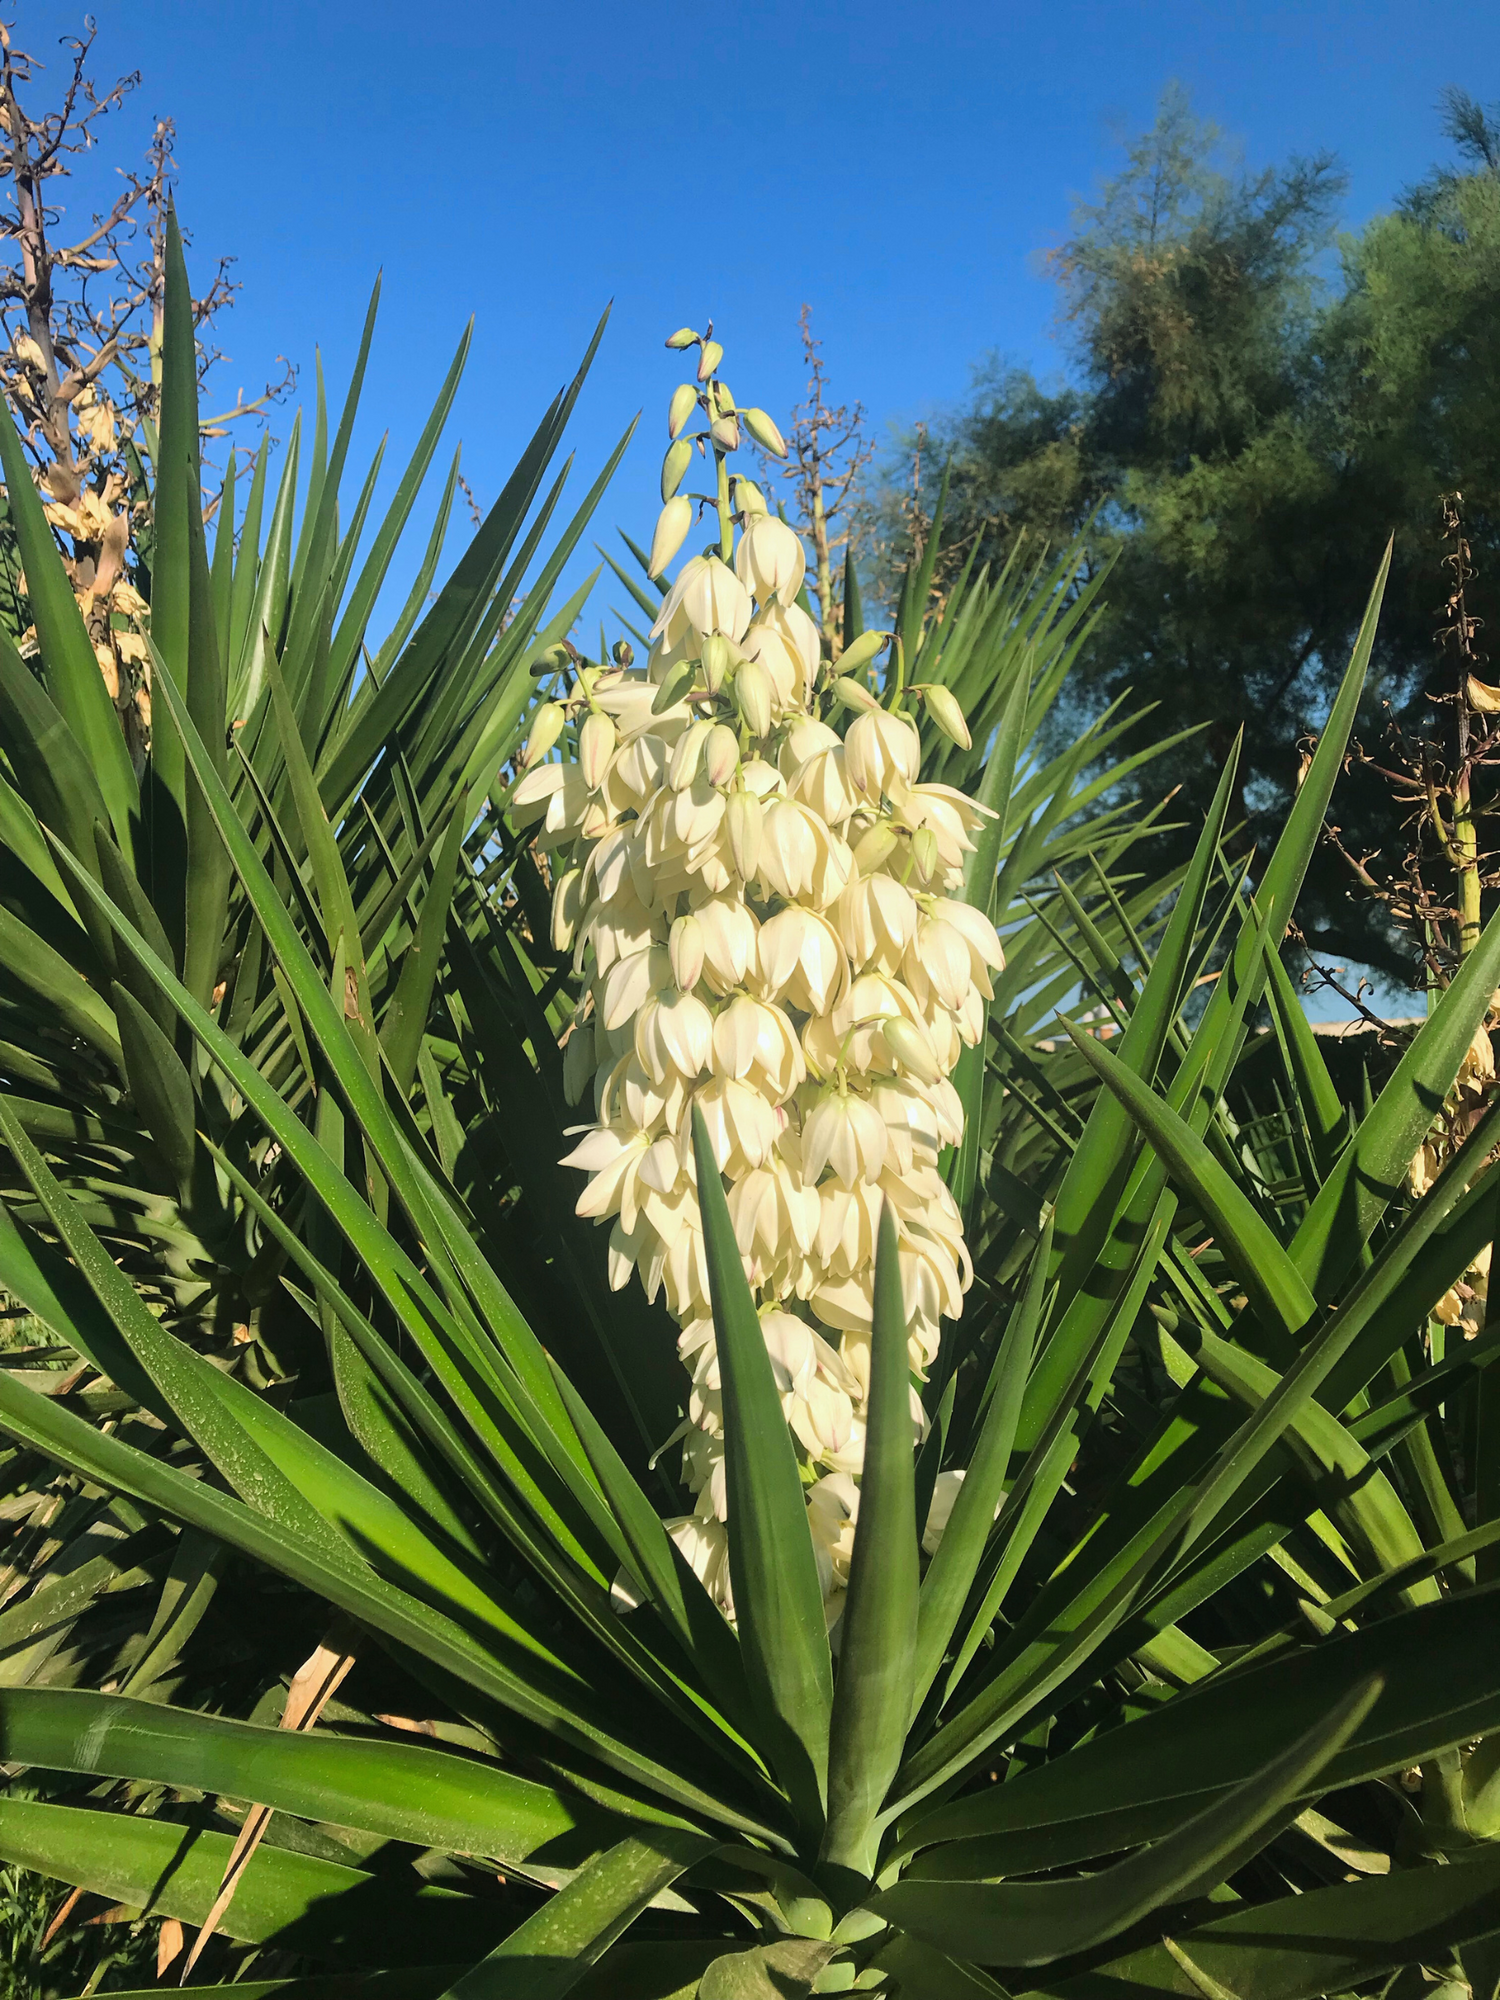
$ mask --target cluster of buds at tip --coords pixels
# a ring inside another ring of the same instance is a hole
[[[980,1042],[1002,954],[993,924],[961,897],[964,863],[986,811],[954,787],[921,782],[918,728],[898,703],[917,694],[950,736],[963,722],[947,689],[902,690],[898,648],[888,707],[859,679],[890,635],[856,639],[828,686],[816,626],[800,604],[805,558],[797,534],[738,489],[731,505],[714,423],[731,414],[765,442],[716,381],[719,344],[684,328],[667,345],[701,348],[699,383],[675,391],[669,418],[673,453],[684,443],[719,460],[720,537],[681,564],[662,600],[646,665],[580,666],[574,693],[539,709],[511,809],[549,858],[554,879],[553,940],[587,985],[565,1048],[564,1088],[590,1115],[566,1161],[588,1175],[577,1211],[608,1226],[610,1284],[639,1280],[677,1319],[687,1380],[680,1439],[694,1514],[668,1525],[679,1546],[729,1613],[722,1401],[690,1121],[696,1104],[727,1187],[730,1216],[803,1472],[830,1618],[838,1616],[856,1527],[866,1424],[876,1236],[883,1204],[895,1217],[913,1377],[923,1379],[938,1353],[940,1321],[960,1315],[972,1272],[960,1216],[937,1163],[963,1135],[963,1107],[950,1079],[963,1048]],[[657,524],[650,569],[665,571],[687,537],[694,502],[674,489]],[[914,1437],[925,1420],[913,1387]]]

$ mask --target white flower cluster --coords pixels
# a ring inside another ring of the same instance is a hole
[[[592,1089],[595,1120],[565,1162],[590,1174],[577,1212],[611,1224],[609,1282],[619,1289],[634,1271],[676,1318],[691,1386],[681,1438],[695,1515],[669,1526],[718,1601],[729,1606],[720,1380],[694,1168],[689,1107],[699,1105],[728,1189],[728,1207],[809,1489],[809,1516],[833,1616],[847,1577],[864,1441],[876,1231],[883,1200],[895,1212],[913,1372],[923,1375],[937,1354],[940,1318],[958,1316],[972,1275],[958,1210],[938,1169],[940,1151],[962,1138],[962,1105],[949,1077],[964,1044],[979,1040],[1001,950],[992,924],[956,895],[982,809],[953,787],[920,783],[917,727],[844,673],[833,697],[858,711],[842,739],[819,712],[831,706],[815,623],[796,603],[805,571],[801,543],[742,478],[729,502],[723,398],[711,342],[704,389],[683,385],[671,404],[674,440],[695,407],[707,418],[702,447],[719,469],[719,539],[683,564],[654,624],[649,664],[582,665],[570,701],[540,711],[512,806],[554,866],[553,941],[588,978],[587,995],[564,1051],[569,1101]],[[669,491],[651,565],[660,574],[686,539],[693,501]],[[544,761],[570,711],[578,720],[576,761]],[[669,453],[663,491],[686,470],[680,439]]]

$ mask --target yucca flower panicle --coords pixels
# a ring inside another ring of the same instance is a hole
[[[936,1358],[941,1319],[958,1317],[972,1274],[959,1214],[937,1162],[962,1137],[962,1105],[949,1077],[964,1047],[979,1042],[1002,955],[993,924],[961,898],[963,867],[986,811],[953,787],[923,783],[914,701],[956,742],[968,728],[949,689],[905,687],[900,643],[872,632],[845,651],[835,678],[805,600],[803,545],[751,481],[728,471],[742,428],[769,450],[782,439],[764,412],[738,409],[718,374],[723,353],[711,331],[674,333],[668,347],[699,349],[697,378],[672,392],[663,505],[647,566],[658,577],[675,563],[699,518],[709,538],[682,560],[662,597],[646,664],[578,665],[573,690],[540,709],[511,809],[552,859],[554,945],[572,952],[586,991],[563,1050],[567,1098],[594,1113],[564,1161],[588,1175],[578,1212],[609,1226],[608,1274],[615,1288],[636,1279],[677,1318],[685,1374],[680,1447],[694,1514],[668,1525],[686,1557],[730,1616],[722,1403],[690,1129],[693,1106],[701,1112],[802,1470],[831,1620],[838,1616],[857,1524],[868,1383],[876,1235],[884,1203],[896,1221],[909,1336],[914,1441],[925,1425],[917,1384]],[[714,495],[679,491],[689,453],[713,467]],[[889,643],[883,697],[863,679]],[[926,1541],[940,1535],[946,1509],[935,1508]]]

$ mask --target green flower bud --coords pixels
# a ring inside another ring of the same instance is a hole
[[[708,340],[703,343],[696,377],[701,382],[708,380],[717,368],[723,357],[723,346],[716,341]]]
[[[888,634],[867,631],[850,644],[841,655],[838,663],[841,675],[846,677],[853,674],[873,659],[889,638]]]
[[[784,459],[787,455],[787,446],[780,430],[768,414],[758,408],[751,407],[741,412],[745,426],[754,441],[773,456]]]
[[[700,337],[694,330],[687,326],[679,329],[666,339],[665,345],[668,349],[679,350],[686,349],[699,341]]]
[[[546,649],[532,660],[529,671],[532,677],[540,678],[568,667],[573,656],[566,645],[560,642]]]
[[[721,381],[715,383],[712,391],[717,414],[736,414],[737,407],[728,386]]]
[[[940,854],[936,835],[927,827],[922,827],[912,837],[912,853],[917,873],[923,882],[929,882],[935,878],[940,866]]]
[[[658,688],[652,702],[652,714],[661,714],[671,708],[685,695],[693,680],[696,670],[695,662],[680,661],[668,674]]]
[[[926,1036],[915,1024],[903,1018],[889,1018],[882,1022],[883,1037],[895,1061],[922,1083],[931,1086],[941,1081],[942,1074]]]
[[[669,406],[668,426],[670,439],[675,440],[692,416],[698,401],[698,392],[694,384],[681,384],[673,393]]]
[[[692,457],[692,443],[686,439],[680,439],[670,446],[664,458],[661,476],[661,492],[664,503],[670,501],[682,482]]]
[[[943,685],[928,685],[922,691],[929,716],[943,734],[962,749],[967,750],[972,747],[972,738],[962,710],[951,690]]]
[[[716,418],[711,425],[711,434],[714,442],[720,451],[728,452],[737,449],[741,441],[739,423],[736,416],[729,415]]]
[[[866,877],[876,874],[896,848],[898,841],[894,828],[885,820],[871,826],[854,847],[853,858],[860,875]]]
[[[560,737],[565,721],[565,712],[560,704],[550,701],[540,705],[534,715],[530,734],[521,758],[522,765],[528,768],[545,757]]]
[[[734,482],[734,497],[736,509],[744,515],[766,514],[769,510],[764,496],[760,488],[754,481],[742,476],[737,476]]]
[[[633,648],[627,640],[621,639],[615,642],[611,655],[614,664],[622,668],[627,669],[633,664],[634,656]]]
[[[880,707],[877,698],[863,683],[846,676],[841,676],[833,681],[831,691],[837,701],[850,710],[857,712],[868,712]]]

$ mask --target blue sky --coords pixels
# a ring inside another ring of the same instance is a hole
[[[598,464],[637,408],[646,419],[599,520],[649,537],[667,396],[679,373],[661,338],[677,324],[715,319],[736,394],[782,415],[802,392],[796,314],[809,301],[837,393],[864,401],[877,430],[961,398],[975,360],[994,348],[1053,374],[1067,363],[1038,253],[1065,236],[1072,201],[1116,166],[1120,133],[1149,123],[1162,84],[1176,76],[1256,166],[1330,147],[1348,168],[1351,224],[1380,209],[1440,151],[1434,101],[1446,82],[1500,97],[1500,7],[1455,0],[1437,17],[1417,4],[1081,4],[898,6],[887,0],[778,0],[752,7],[604,4],[405,7],[345,0],[102,0],[96,71],[140,68],[144,83],[102,151],[111,162],[131,156],[159,112],[178,120],[181,210],[196,272],[227,251],[244,289],[221,329],[223,390],[263,380],[280,352],[298,361],[309,393],[314,343],[341,389],[375,270],[386,272],[381,324],[365,399],[365,450],[388,423],[392,479],[470,311],[478,324],[456,419],[469,479],[487,503],[611,297],[614,317],[573,430],[581,472]],[[18,37],[38,51],[81,20],[81,6],[23,7]]]

